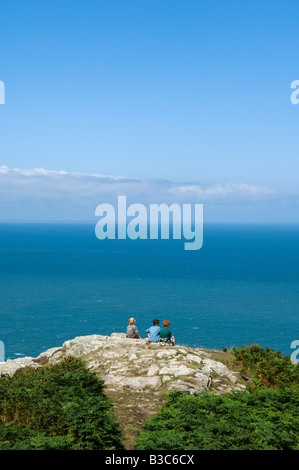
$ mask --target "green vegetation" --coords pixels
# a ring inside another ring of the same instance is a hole
[[[263,389],[254,394],[247,392],[236,392],[224,395],[210,395],[206,393],[195,396],[186,395],[179,392],[172,392],[162,410],[159,414],[148,419],[144,425],[144,431],[140,433],[137,443],[137,450],[280,450],[299,449],[299,393],[286,389],[275,391],[267,389]]]
[[[167,400],[159,414],[150,418],[145,422],[137,440],[137,450],[292,450],[299,450],[299,367],[293,364],[288,357],[269,349],[264,350],[258,344],[246,347],[233,349],[234,361],[241,367],[241,371],[250,375],[253,379],[253,386],[245,392],[237,392],[221,395],[216,395],[205,393],[192,396],[177,392],[173,392],[168,395]]]
[[[299,385],[299,367],[295,364],[293,364],[288,356],[285,356],[281,353],[268,348],[264,350],[261,346],[254,344],[255,345],[243,346],[241,348],[233,347],[232,351],[235,357],[235,363],[242,366],[242,374],[250,373],[254,378],[254,383],[256,387],[265,386],[272,388],[275,387],[295,387]]]
[[[111,409],[111,404],[105,395],[103,382],[85,368],[84,364],[78,358],[70,357],[56,365],[47,365],[37,370],[25,369],[17,371],[12,378],[8,377],[1,378],[0,383],[0,450],[26,450],[51,449],[55,450],[108,449],[122,449],[122,435],[118,424]]]
[[[216,395],[210,392],[193,395],[175,391],[169,393],[159,412],[150,417],[145,403],[143,415],[134,415],[134,420],[129,422],[132,436],[124,440],[121,428],[111,408],[111,402],[106,395],[103,381],[88,370],[79,358],[69,357],[55,365],[46,365],[35,370],[31,368],[18,370],[13,377],[0,378],[0,450],[81,450],[112,450],[123,449],[125,440],[134,448],[135,435],[139,432],[136,443],[137,450],[299,450],[299,368],[287,357],[270,349],[264,349],[256,344],[221,352],[225,360],[247,378],[248,390]],[[127,409],[118,403],[117,414],[121,422],[128,421]],[[142,393],[139,398],[149,400],[149,396]]]

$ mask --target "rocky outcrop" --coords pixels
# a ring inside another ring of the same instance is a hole
[[[213,354],[205,350],[178,345],[172,346],[149,343],[146,339],[127,339],[123,333],[114,333],[110,336],[93,335],[78,337],[65,342],[62,346],[50,349],[42,353],[36,358],[28,357],[9,360],[0,364],[0,376],[7,375],[11,376],[19,369],[25,367],[39,368],[46,364],[55,364],[70,355],[82,358],[88,368],[104,380],[108,390],[115,391],[127,388],[134,391],[159,390],[169,390],[174,389],[191,393],[191,394],[209,390],[213,387],[213,393],[222,393],[233,390],[242,390],[246,387],[241,383],[237,373],[231,370],[221,362],[213,359]]]

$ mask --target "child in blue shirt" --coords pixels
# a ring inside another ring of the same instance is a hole
[[[160,323],[158,319],[154,319],[153,322],[153,326],[146,330],[146,333],[148,333],[148,338],[149,342],[157,342],[159,341],[160,333],[160,327],[159,325]]]

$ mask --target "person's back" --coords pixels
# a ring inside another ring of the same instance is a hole
[[[168,343],[174,345],[175,343],[175,341],[174,336],[171,336],[171,331],[169,327],[170,326],[170,322],[168,320],[164,320],[163,322],[163,326],[160,331],[160,337],[159,341],[165,344],[165,343],[167,344]]]
[[[160,337],[160,331],[159,320],[155,319],[154,321],[153,319],[153,326],[146,330],[146,333],[148,333],[148,338],[149,342],[158,342]]]
[[[129,338],[135,338],[139,339],[140,337],[138,333],[138,330],[136,325],[135,324],[135,320],[134,318],[130,318],[129,321],[129,325],[127,326],[127,330],[126,337]]]
[[[169,328],[163,327],[162,327],[160,331],[160,338],[163,339],[169,339],[170,341],[171,337],[171,330]]]

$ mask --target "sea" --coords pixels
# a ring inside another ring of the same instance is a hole
[[[67,340],[86,335],[110,335],[116,332],[125,334],[129,318],[134,317],[141,337],[146,337],[145,330],[151,326],[153,318],[168,319],[177,344],[213,349],[255,344],[291,355],[293,342],[299,339],[299,225],[204,224],[202,249],[195,251],[184,250],[184,240],[130,240],[100,240],[96,237],[94,224],[8,224],[0,224],[0,339],[5,345],[5,360],[26,356],[36,357],[49,348],[61,346]]]

